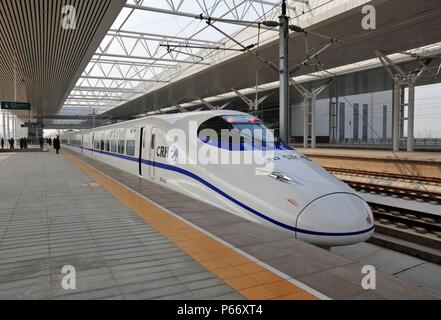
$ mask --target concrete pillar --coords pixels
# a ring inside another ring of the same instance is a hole
[[[393,130],[392,137],[393,151],[395,152],[399,151],[399,136],[400,130],[399,126],[400,122],[400,118],[401,96],[401,86],[400,81],[396,80],[394,80],[394,88],[393,93],[394,97],[393,102]]]
[[[413,81],[409,81],[408,89],[409,93],[408,102],[408,118],[407,139],[407,151],[409,152],[413,152],[414,150],[414,131],[415,109],[415,85]]]
[[[22,138],[21,133],[21,125],[20,120],[17,115],[16,126],[16,134],[18,139]]]
[[[5,140],[7,136],[6,135],[6,122],[5,111],[1,111],[2,117],[2,136]]]
[[[19,139],[23,138],[22,133],[23,129],[22,131],[21,124],[22,124],[20,119],[17,116],[17,135],[18,139]]]
[[[309,144],[308,142],[309,136],[309,109],[310,103],[309,99],[305,97],[304,100],[304,148],[308,148]]]
[[[16,127],[17,117],[16,115],[12,115],[12,136],[14,139],[15,141],[16,139]]]
[[[406,106],[405,93],[405,87],[403,86],[402,85],[400,89],[401,91],[401,95],[400,102],[401,100],[400,111],[400,126],[399,134],[400,140],[403,140],[405,137],[404,133],[405,121],[405,110]]]
[[[316,147],[316,105],[317,97],[314,93],[311,98],[311,148],[315,149]]]
[[[10,139],[11,138],[10,131],[10,116],[8,112],[6,115],[6,125],[7,135],[7,139]]]

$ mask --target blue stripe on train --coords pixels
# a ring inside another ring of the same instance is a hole
[[[291,226],[271,218],[250,207],[229,195],[207,181],[193,173],[187,170],[174,166],[142,159],[141,161],[144,165],[151,166],[165,170],[179,173],[189,177],[201,183],[230,201],[259,217],[272,223],[278,226],[292,231],[310,235],[321,236],[333,236],[337,237],[361,235],[370,232],[375,228],[374,226],[368,229],[360,231],[344,233],[335,233],[321,232],[306,230]],[[88,148],[71,145],[67,145],[69,146],[90,151],[109,156],[111,156],[125,160],[139,163],[139,159],[135,157],[117,154],[110,152]]]

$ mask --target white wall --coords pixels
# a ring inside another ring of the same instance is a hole
[[[6,123],[8,121],[7,112],[2,110],[0,113],[0,138],[8,139],[6,138],[11,137],[15,139],[19,139],[23,137],[27,137],[28,133],[28,129],[26,128],[21,128],[21,125],[24,123],[18,119],[15,121],[12,119],[16,116],[12,114],[9,115],[9,136],[7,131],[8,127]],[[3,127],[3,118],[2,113],[6,114],[5,115],[5,127]],[[13,125],[17,125],[16,126],[14,131]],[[5,128],[5,132],[4,133],[3,128]],[[15,137],[13,134],[15,130],[15,133]]]
[[[354,104],[359,103],[359,138],[363,138],[363,105],[366,104],[369,106],[368,120],[368,139],[383,139],[383,106],[387,105],[387,138],[391,138],[392,132],[392,91],[383,91],[372,93],[341,97],[339,99],[339,103],[345,103],[345,139],[353,139],[354,133]],[[316,120],[316,136],[329,136],[329,99],[321,99],[317,101]],[[304,103],[300,103],[291,107],[291,136],[303,136]],[[339,133],[337,131],[337,138]]]

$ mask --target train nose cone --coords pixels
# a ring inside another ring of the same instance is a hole
[[[339,246],[352,244],[365,241],[370,238],[374,230],[374,219],[370,208],[367,203],[355,195],[349,194],[333,194],[318,199],[311,203],[300,215],[297,221],[297,227],[299,230],[297,233],[297,238],[320,246]]]

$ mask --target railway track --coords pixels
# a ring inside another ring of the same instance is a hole
[[[347,175],[359,176],[368,177],[374,177],[393,180],[400,181],[408,181],[424,183],[437,185],[441,184],[441,179],[439,178],[421,176],[415,175],[397,174],[382,172],[378,172],[368,171],[349,169],[325,167],[326,170],[332,173]]]
[[[411,210],[373,203],[369,203],[376,219],[376,232],[369,242],[388,248],[435,263],[441,264],[441,215],[435,215],[422,212],[416,212]]]
[[[369,203],[375,218],[376,231],[368,242],[432,262],[441,265],[441,207],[438,215],[374,203]],[[335,175],[354,189],[361,192],[432,203],[430,204],[441,205],[441,179],[438,178],[387,173],[337,168],[326,168],[326,170]]]
[[[374,194],[379,194],[385,196],[389,196],[411,200],[426,202],[436,205],[441,205],[441,179],[428,177],[404,175],[400,175],[387,173],[355,170],[335,168],[325,168],[335,175],[354,189],[363,192],[368,192]]]
[[[350,186],[354,189],[361,192],[368,192],[385,196],[389,196],[403,198],[407,200],[412,200],[428,202],[435,205],[441,205],[441,193],[428,192],[425,190],[418,190],[407,188],[398,187],[392,186],[381,185],[373,183],[361,182],[349,181],[343,180]]]

